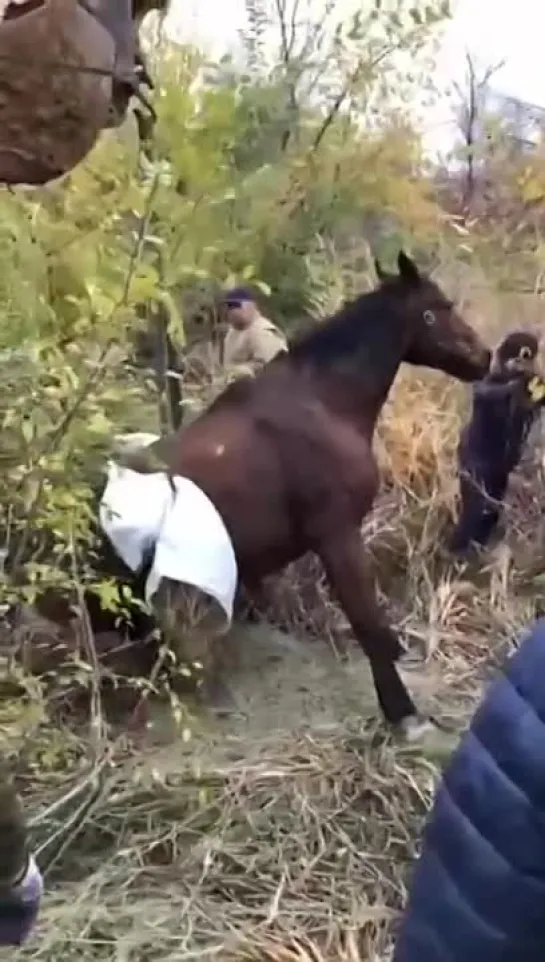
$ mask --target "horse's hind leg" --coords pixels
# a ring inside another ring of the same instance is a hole
[[[341,605],[350,623],[357,641],[369,659],[378,700],[386,721],[392,725],[400,728],[407,737],[413,738],[430,725],[419,718],[414,704],[399,674],[395,663],[403,652],[399,639],[388,623],[378,604],[373,584],[366,566],[363,544],[359,530],[355,529],[318,545],[317,552],[324,566],[330,586]]]
[[[229,640],[224,630],[223,615],[219,613],[219,607],[201,590],[188,584],[180,584],[164,578],[154,598],[154,607],[166,641],[175,655],[178,675],[191,681],[189,687],[199,694],[199,698],[219,714],[227,714],[238,710],[237,702],[225,678],[231,665]]]

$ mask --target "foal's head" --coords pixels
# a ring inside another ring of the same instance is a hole
[[[382,289],[396,297],[406,316],[406,321],[410,334],[403,360],[414,365],[421,365],[440,370],[463,381],[478,380],[487,373],[490,361],[490,352],[477,334],[460,315],[452,302],[434,282],[420,272],[415,264],[402,250],[398,257],[398,275],[386,274],[376,261],[376,266]]]

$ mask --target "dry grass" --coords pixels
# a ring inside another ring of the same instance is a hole
[[[277,737],[267,745],[253,746],[244,760],[195,772],[190,760],[173,779],[147,785],[132,763],[124,762],[124,770],[107,776],[101,795],[86,817],[77,842],[54,871],[40,933],[27,953],[35,958],[129,958],[149,960],[207,958],[227,960],[260,959],[362,959],[385,945],[386,928],[403,897],[403,874],[433,789],[434,768],[414,752],[401,752],[363,728],[347,728],[331,734]]]
[[[170,775],[152,777],[154,753],[135,752],[123,739],[112,745],[92,728],[93,775],[82,773],[82,757],[89,754],[89,739],[71,735],[65,774],[45,773],[35,735],[27,747],[26,793],[32,810],[38,814],[71,784],[84,786],[66,801],[68,810],[77,813],[77,834],[66,833],[66,812],[47,812],[37,819],[39,842],[57,835],[67,844],[53,858],[40,931],[21,956],[43,960],[107,959],[122,962],[180,962],[187,959],[214,959],[227,962],[378,962],[388,959],[396,916],[404,896],[404,880],[433,791],[438,769],[418,751],[403,750],[368,720],[347,719],[333,727],[305,733],[285,731],[256,740],[250,730],[235,743],[226,739],[224,759],[198,760],[181,742]],[[377,444],[384,477],[383,492],[364,532],[376,565],[378,582],[396,623],[425,673],[436,671],[435,707],[450,724],[462,728],[479,695],[483,681],[541,605],[544,522],[539,502],[542,482],[538,453],[532,451],[514,483],[508,513],[509,538],[478,567],[456,567],[441,548],[456,495],[453,455],[467,392],[437,376],[403,373],[385,410]],[[277,580],[272,609],[274,620],[296,633],[327,640],[338,650],[350,645],[346,623],[329,600],[319,571],[306,562]]]

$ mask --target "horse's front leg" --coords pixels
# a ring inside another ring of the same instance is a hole
[[[372,579],[368,570],[360,531],[356,528],[324,541],[315,549],[322,562],[331,588],[343,608],[357,640],[370,662],[376,692],[379,704],[386,721],[400,730],[408,739],[413,740],[431,727],[431,723],[419,717],[415,706],[397,670],[396,662],[403,652],[399,639],[389,624],[378,603]]]

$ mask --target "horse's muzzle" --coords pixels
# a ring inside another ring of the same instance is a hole
[[[465,382],[472,382],[480,380],[488,373],[491,359],[491,352],[487,347],[483,346],[480,350],[470,350],[465,357],[463,356],[458,360],[453,362],[452,369],[449,373],[461,380]]]

